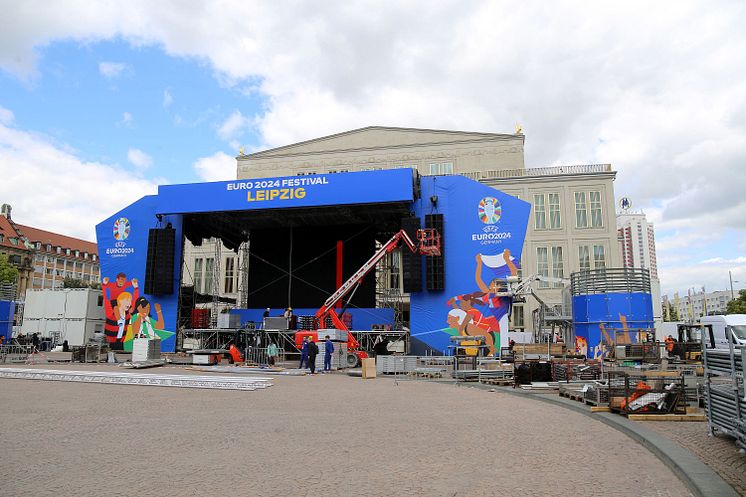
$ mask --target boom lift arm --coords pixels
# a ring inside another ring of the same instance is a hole
[[[315,315],[319,322],[320,329],[328,315],[337,329],[347,331],[348,335],[348,350],[358,350],[360,346],[358,341],[353,336],[334,310],[335,304],[350,293],[355,291],[361,283],[363,279],[385,256],[393,251],[403,242],[411,252],[427,255],[440,255],[440,236],[435,230],[426,229],[417,231],[418,244],[417,245],[403,229],[397,232],[365,263],[327,299]]]

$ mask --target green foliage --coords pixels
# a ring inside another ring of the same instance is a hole
[[[9,263],[7,258],[4,254],[0,254],[0,282],[7,283],[13,283],[17,280],[19,273],[17,269]]]
[[[729,301],[726,308],[726,314],[746,314],[746,289],[744,289],[739,291],[738,297],[734,299]]]
[[[101,289],[101,285],[99,282],[95,282],[87,283],[80,279],[76,278],[66,277],[63,281],[63,288],[84,288]]]
[[[65,277],[63,281],[63,288],[86,288],[89,286],[81,280],[76,278]]]
[[[676,322],[681,320],[678,310],[675,306],[674,307],[673,305],[669,307],[669,316],[668,314],[669,319],[668,320],[672,322]]]

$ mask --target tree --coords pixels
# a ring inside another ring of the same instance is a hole
[[[678,309],[676,307],[672,306],[671,308],[670,306],[670,313],[669,317],[672,322],[680,321],[681,319],[679,315]]]
[[[746,314],[746,289],[744,289],[739,291],[738,297],[734,299],[729,301],[726,308],[726,314]]]
[[[7,258],[4,254],[0,254],[0,283],[15,283],[18,277],[19,273],[17,269],[9,263]]]

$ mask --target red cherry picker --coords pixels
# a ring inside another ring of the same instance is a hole
[[[315,316],[319,329],[323,329],[329,316],[334,327],[347,333],[348,366],[353,367],[357,366],[362,358],[368,358],[368,353],[360,348],[359,343],[334,309],[335,305],[348,295],[352,297],[366,275],[388,254],[395,250],[402,243],[412,252],[428,256],[437,256],[441,255],[440,234],[435,229],[419,229],[417,233],[417,244],[403,229],[396,233],[366,262],[326,300],[321,308],[316,312]],[[304,337],[317,341],[321,339],[316,332],[304,330],[297,332],[295,337],[296,345],[300,348]],[[343,307],[341,314],[345,311]]]

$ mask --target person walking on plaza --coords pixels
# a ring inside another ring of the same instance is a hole
[[[308,367],[308,361],[309,343],[307,335],[303,340],[301,348],[301,355],[300,360],[299,369],[304,369],[302,368]]]
[[[37,332],[32,335],[32,339],[33,353],[35,353],[39,352],[40,340]]]
[[[273,343],[275,342],[270,342],[267,348],[267,350],[268,362],[270,366],[274,366],[276,364],[276,360],[278,355],[278,348],[276,344]]]
[[[324,364],[323,372],[330,372],[331,370],[332,355],[334,351],[333,343],[328,335],[325,338]]]
[[[308,341],[308,366],[312,374],[316,374],[315,370],[316,364],[316,358],[319,352],[318,345],[313,341]]]
[[[266,309],[263,314],[264,319],[265,318],[270,317],[270,308],[266,308]]]

